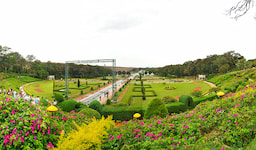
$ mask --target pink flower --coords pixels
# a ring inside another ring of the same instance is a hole
[[[234,117],[239,116],[237,115],[239,114],[235,114],[235,115],[232,116]]]
[[[109,138],[109,140],[113,140],[115,138],[113,136]]]
[[[37,139],[37,136],[35,136],[34,139]]]
[[[174,127],[174,125],[170,124],[169,125],[170,127]]]
[[[122,134],[118,136],[117,139],[120,139],[123,135]]]
[[[54,147],[50,141],[49,143],[46,147],[47,149],[54,148]]]
[[[4,114],[7,114],[5,113],[7,112],[3,111]]]
[[[187,140],[186,136],[184,139]]]
[[[29,132],[28,132],[24,135],[27,136],[29,135]]]
[[[140,135],[136,135],[135,138],[141,137],[140,136]]]
[[[20,140],[23,144],[24,142],[24,137],[20,138]]]
[[[36,115],[32,114],[31,113],[31,117],[34,117]]]

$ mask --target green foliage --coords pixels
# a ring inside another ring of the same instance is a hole
[[[185,108],[186,110],[192,107],[193,105],[193,100],[191,96],[185,95],[181,95],[179,98],[179,102],[181,102],[185,104]]]
[[[50,105],[49,102],[44,99],[40,99],[40,103],[41,107],[42,105],[46,107]]]
[[[170,96],[166,96],[161,99],[164,103],[165,104],[173,103],[177,102],[177,99],[173,98],[175,97]]]
[[[109,99],[108,98],[106,104],[109,105],[111,104],[111,100]]]
[[[80,86],[80,80],[78,78],[77,85],[78,89]]]
[[[89,108],[91,108],[97,111],[101,114],[102,114],[102,112],[103,106],[101,105],[99,101],[95,100],[94,100],[89,104]]]
[[[192,92],[192,96],[199,97],[203,96],[202,95],[202,91],[200,90],[196,90]]]
[[[59,103],[63,102],[64,100],[64,98],[62,94],[54,93],[54,99]]]
[[[178,113],[186,111],[185,106],[185,104],[180,102],[175,102],[177,103],[173,103],[167,104],[165,105],[167,109],[170,114],[173,113]]]
[[[82,114],[83,114],[87,117],[91,118],[95,117],[97,119],[101,119],[101,116],[99,112],[93,109],[89,108],[85,108],[80,111],[78,112]]]
[[[194,107],[198,105],[198,104],[202,102],[211,101],[217,98],[218,97],[216,93],[202,97],[198,97],[193,99],[193,103]]]
[[[75,110],[75,108],[77,104],[78,103],[74,100],[66,100],[62,102],[57,105],[61,107],[60,108],[64,111],[69,112],[73,110]]]
[[[143,116],[147,119],[148,119],[153,116],[158,116],[162,117],[167,116],[165,115],[169,112],[168,111],[164,103],[161,99],[157,98],[156,98],[152,100],[151,100],[147,107],[146,111],[145,112],[145,116]]]
[[[133,119],[133,115],[136,113],[140,113],[142,118],[143,118],[145,111],[145,107],[135,107],[129,106],[125,105],[127,106],[112,107],[108,106],[103,107],[103,114],[105,117],[111,115],[113,115],[113,119],[116,120],[127,121]]]
[[[44,107],[37,104],[35,105],[31,104],[29,101],[21,99],[15,99],[7,97],[1,97],[2,99],[0,102],[0,118],[1,128],[0,143],[1,141],[0,149],[3,150],[25,149],[23,150],[32,149],[46,149],[50,146],[56,146],[57,142],[62,130],[65,129],[65,132],[68,133],[74,128],[72,121],[76,120],[75,121],[79,124],[83,123],[89,120],[82,117],[84,116],[77,113],[65,113],[60,110],[56,113],[51,113],[46,111],[47,107]],[[56,115],[58,116],[51,116]]]

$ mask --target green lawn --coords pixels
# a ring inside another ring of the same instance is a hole
[[[146,97],[146,99],[144,102],[141,97],[133,97],[131,103],[132,106],[145,106],[153,99],[157,97],[160,98],[162,98],[166,96],[172,96],[174,97],[182,95],[191,95],[192,91],[196,89],[197,88],[202,87],[201,91],[204,93],[205,92],[210,89],[210,86],[202,81],[195,81],[193,82],[172,83],[155,83],[149,84],[153,87],[151,88],[146,88],[146,96],[147,95],[152,95],[152,92],[147,92],[149,90],[153,90],[156,92],[157,96],[155,97]],[[130,86],[120,103],[128,103],[128,101],[131,95],[142,95],[141,92],[133,92],[134,84],[130,84]],[[164,87],[168,87],[169,85],[177,88],[174,90],[165,90]]]
[[[51,99],[54,94],[53,93],[53,81],[48,81],[44,80],[46,81],[41,81],[30,84],[26,87],[27,91],[33,95],[36,96],[42,97],[46,97],[49,99]],[[80,95],[82,89],[84,94],[91,92],[91,87],[95,90],[99,88],[99,84],[101,88],[104,84],[103,83],[91,82],[88,81],[86,85],[86,82],[81,82],[80,80],[80,86],[78,89],[77,85],[77,81],[71,81],[73,82],[69,82],[69,89],[70,95],[73,95],[73,97],[81,96]],[[64,94],[65,88],[65,81],[55,81],[54,91],[55,93]],[[39,89],[41,90],[38,90]]]
[[[40,79],[30,77],[26,76],[18,76],[20,77],[16,76],[18,77],[14,77],[3,79],[4,80],[0,81],[0,85],[1,87],[6,89],[6,90],[10,88],[11,89],[16,90],[18,93],[20,90],[19,88],[24,85],[31,82],[40,81]]]

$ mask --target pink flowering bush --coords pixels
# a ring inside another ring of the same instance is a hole
[[[104,140],[102,147],[102,149],[203,149],[207,148],[228,149],[228,148],[233,149],[243,148],[250,144],[255,137],[256,122],[256,110],[255,85],[249,87],[251,88],[241,90],[241,96],[236,96],[236,94],[232,93],[226,95],[222,98],[212,101],[204,102],[196,106],[193,110],[180,114],[171,114],[163,118],[155,117],[151,117],[150,119],[138,120],[134,119],[127,122],[123,122],[123,125],[116,127],[109,132],[109,137]]]
[[[63,130],[67,133],[76,127],[72,123],[73,120],[80,124],[86,121],[84,115],[75,112],[65,113],[60,110],[54,113],[47,112],[46,107],[37,104],[35,105],[25,100],[20,99],[16,99],[5,97],[0,101],[0,133],[0,142],[2,143],[0,146],[0,150],[9,149],[46,149],[54,147],[58,142],[59,136]]]

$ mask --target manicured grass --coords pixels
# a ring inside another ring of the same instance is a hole
[[[3,79],[4,80],[0,81],[0,85],[3,89],[4,86],[6,90],[8,89],[12,89],[17,91],[18,93],[20,90],[19,88],[24,85],[31,82],[40,81],[40,79],[30,77],[26,76],[20,76],[18,77],[14,77]]]
[[[152,90],[153,90],[156,92],[157,96],[155,97],[146,97],[146,100],[142,100],[142,98],[140,97],[133,97],[131,103],[132,106],[145,106],[153,99],[157,97],[160,98],[162,98],[166,96],[172,96],[174,97],[182,95],[191,95],[192,91],[198,87],[202,87],[202,90],[201,90],[203,93],[210,89],[210,86],[202,81],[195,81],[193,82],[172,83],[155,83],[149,84],[153,87],[151,88],[146,88],[146,94],[147,95],[152,95],[152,92],[147,92],[147,91]],[[133,92],[134,84],[131,83],[129,89],[128,89],[120,103],[128,103],[129,99],[131,95],[142,95],[141,92]],[[168,87],[169,85],[172,87],[176,87],[176,89],[174,90],[165,90],[164,87]]]
[[[43,97],[52,98],[53,94],[53,81],[40,81],[28,85],[26,88],[28,92],[35,96]],[[69,82],[69,89],[70,95],[73,95],[73,97],[81,96],[80,95],[82,89],[84,94],[91,92],[91,88],[92,86],[94,91],[95,90],[99,88],[99,84],[101,88],[104,84],[103,83],[91,82],[87,81],[87,86],[85,82],[80,82],[80,86],[78,89],[77,84],[77,83],[76,81],[73,81]],[[56,80],[55,82],[54,91],[55,93],[64,94],[65,86],[65,81],[60,81]],[[38,90],[39,89],[41,90]],[[60,91],[61,90],[63,91]]]
[[[53,81],[37,81],[39,82],[35,82],[30,84],[26,86],[26,90],[32,94],[32,95],[36,97],[37,96],[46,98],[47,97],[49,99],[51,99],[53,95]]]

